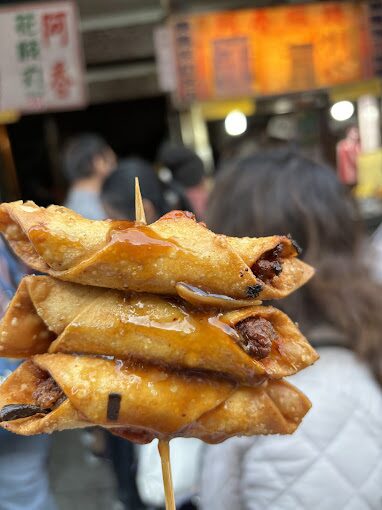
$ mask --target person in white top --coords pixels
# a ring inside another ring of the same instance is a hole
[[[100,136],[90,133],[85,133],[75,137],[68,142],[63,151],[62,158],[63,171],[70,183],[70,188],[65,202],[65,206],[71,209],[89,219],[98,220],[105,219],[106,215],[100,199],[100,192],[104,181],[113,171],[117,163],[115,154],[109,145]]]
[[[360,221],[353,199],[330,168],[312,162],[285,148],[259,152],[221,172],[211,197],[207,225],[215,231],[236,236],[258,236],[289,233],[304,248],[305,260],[316,268],[316,275],[307,285],[288,298],[275,303],[299,323],[300,327],[319,352],[320,358],[315,365],[290,378],[311,399],[313,406],[300,427],[293,435],[244,438],[236,438],[205,448],[201,481],[201,510],[376,510],[382,507],[382,288],[373,279],[362,254],[363,238]]]

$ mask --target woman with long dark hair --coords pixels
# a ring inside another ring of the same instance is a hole
[[[234,236],[263,236],[275,234],[291,234],[304,250],[304,259],[316,268],[316,274],[308,284],[286,299],[274,304],[288,313],[318,350],[321,358],[315,365],[289,378],[312,399],[313,407],[296,433],[291,436],[232,439],[218,446],[207,448],[202,475],[202,509],[268,510],[317,509],[324,510],[382,508],[382,326],[382,287],[373,281],[365,261],[362,230],[355,203],[348,192],[338,181],[333,171],[284,148],[259,152],[222,170],[211,196],[207,224],[212,230]]]

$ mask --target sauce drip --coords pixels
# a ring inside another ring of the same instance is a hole
[[[209,292],[194,286],[183,282],[178,282],[176,285],[176,290],[179,296],[186,301],[194,305],[210,306],[220,308],[229,308],[229,309],[246,307],[250,305],[257,305],[261,304],[261,300],[251,299],[237,299],[224,295],[211,293]]]
[[[177,243],[173,240],[169,241],[164,239],[157,234],[149,227],[138,223],[134,223],[127,221],[111,221],[108,237],[108,242],[115,244],[121,243],[123,246],[123,253],[130,255],[136,260],[143,262],[144,260],[165,255],[173,249],[177,249]]]
[[[163,481],[164,485],[165,498],[166,502],[166,510],[176,510],[175,501],[171,471],[170,457],[169,444],[169,440],[159,440],[158,447],[159,452],[161,460]]]

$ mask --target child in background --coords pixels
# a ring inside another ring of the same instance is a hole
[[[56,510],[56,506],[50,491],[47,469],[47,465],[50,445],[50,437],[45,435],[24,437],[0,429],[0,509],[5,510]],[[25,269],[15,259],[1,239],[0,240],[0,318],[2,317],[10,300],[15,292],[19,281],[25,273]],[[0,358],[0,381],[4,380],[20,364],[21,360],[15,360]]]

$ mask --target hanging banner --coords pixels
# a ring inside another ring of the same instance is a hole
[[[16,110],[24,112],[38,112],[50,110],[65,110],[81,108],[86,105],[86,99],[84,79],[84,70],[76,7],[73,2],[55,2],[9,6],[0,8],[0,110]]]
[[[326,3],[195,14],[170,19],[177,65],[177,97],[184,102],[237,97],[271,95],[323,88],[365,79],[372,76],[372,59],[367,27],[368,19],[366,6],[360,3]]]

